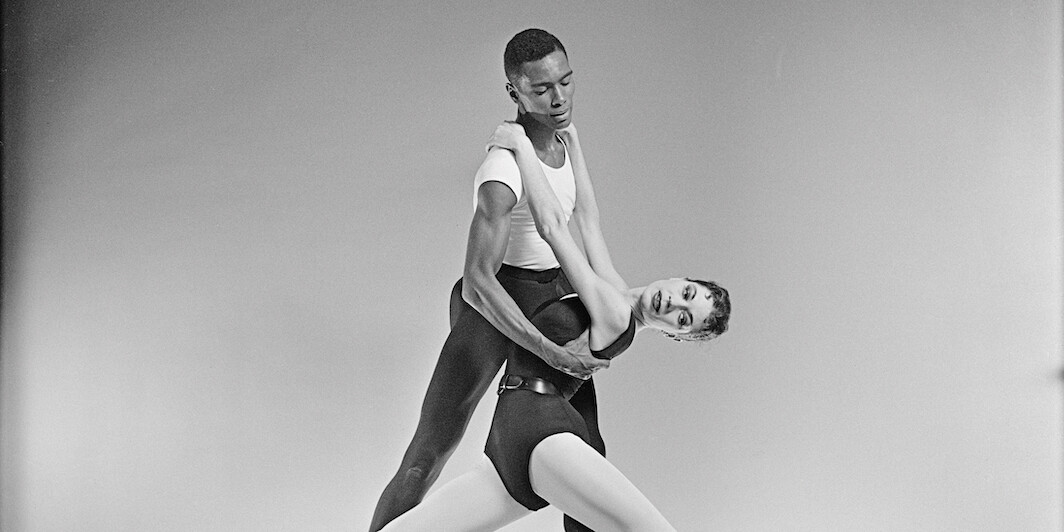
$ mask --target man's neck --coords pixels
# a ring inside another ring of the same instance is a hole
[[[537,152],[543,153],[551,150],[557,142],[556,130],[545,125],[533,119],[526,114],[519,114],[515,121],[524,127],[526,134],[532,143]]]

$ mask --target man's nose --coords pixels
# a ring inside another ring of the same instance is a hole
[[[560,107],[565,104],[567,99],[563,89],[560,88],[554,91],[554,97],[552,101],[552,107]]]

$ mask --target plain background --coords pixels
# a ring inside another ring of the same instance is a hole
[[[527,27],[544,27],[563,39],[576,73],[575,120],[583,136],[615,265],[633,285],[680,274],[715,279],[729,288],[735,305],[731,332],[707,345],[679,345],[647,333],[597,381],[610,457],[682,531],[1054,531],[1062,528],[1061,6],[1051,1],[915,2],[911,1],[570,3],[290,2],[193,2],[98,1],[5,3],[3,346],[1,527],[6,531],[258,531],[363,530],[415,426],[419,404],[447,328],[447,296],[461,270],[472,205],[472,178],[492,128],[515,113],[503,90],[501,51],[511,35]],[[495,400],[488,395],[440,481],[461,473],[480,453]],[[547,509],[506,531],[557,530],[558,515]]]

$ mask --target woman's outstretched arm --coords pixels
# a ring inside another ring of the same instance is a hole
[[[558,132],[568,149],[575,177],[576,193],[576,203],[573,215],[577,222],[588,260],[593,270],[603,279],[619,290],[626,290],[628,285],[614,268],[601,228],[599,211],[586,161],[576,128],[572,125]]]
[[[618,289],[597,275],[580,250],[569,231],[564,212],[553,190],[547,181],[533,146],[518,123],[506,122],[499,126],[489,144],[512,150],[521,174],[524,192],[539,233],[551,247],[566,274],[592,318],[592,335],[603,340],[611,340],[627,329],[631,310]]]

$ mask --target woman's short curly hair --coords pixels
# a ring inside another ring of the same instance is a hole
[[[504,73],[512,83],[520,73],[521,64],[539,60],[558,50],[567,55],[565,48],[555,36],[541,29],[531,28],[517,33],[507,44],[504,53]]]
[[[680,334],[663,333],[666,337],[678,341],[703,341],[715,338],[727,331],[731,308],[729,292],[715,282],[687,278],[686,280],[699,284],[707,289],[710,293],[713,303],[714,310],[707,325],[698,330]]]

